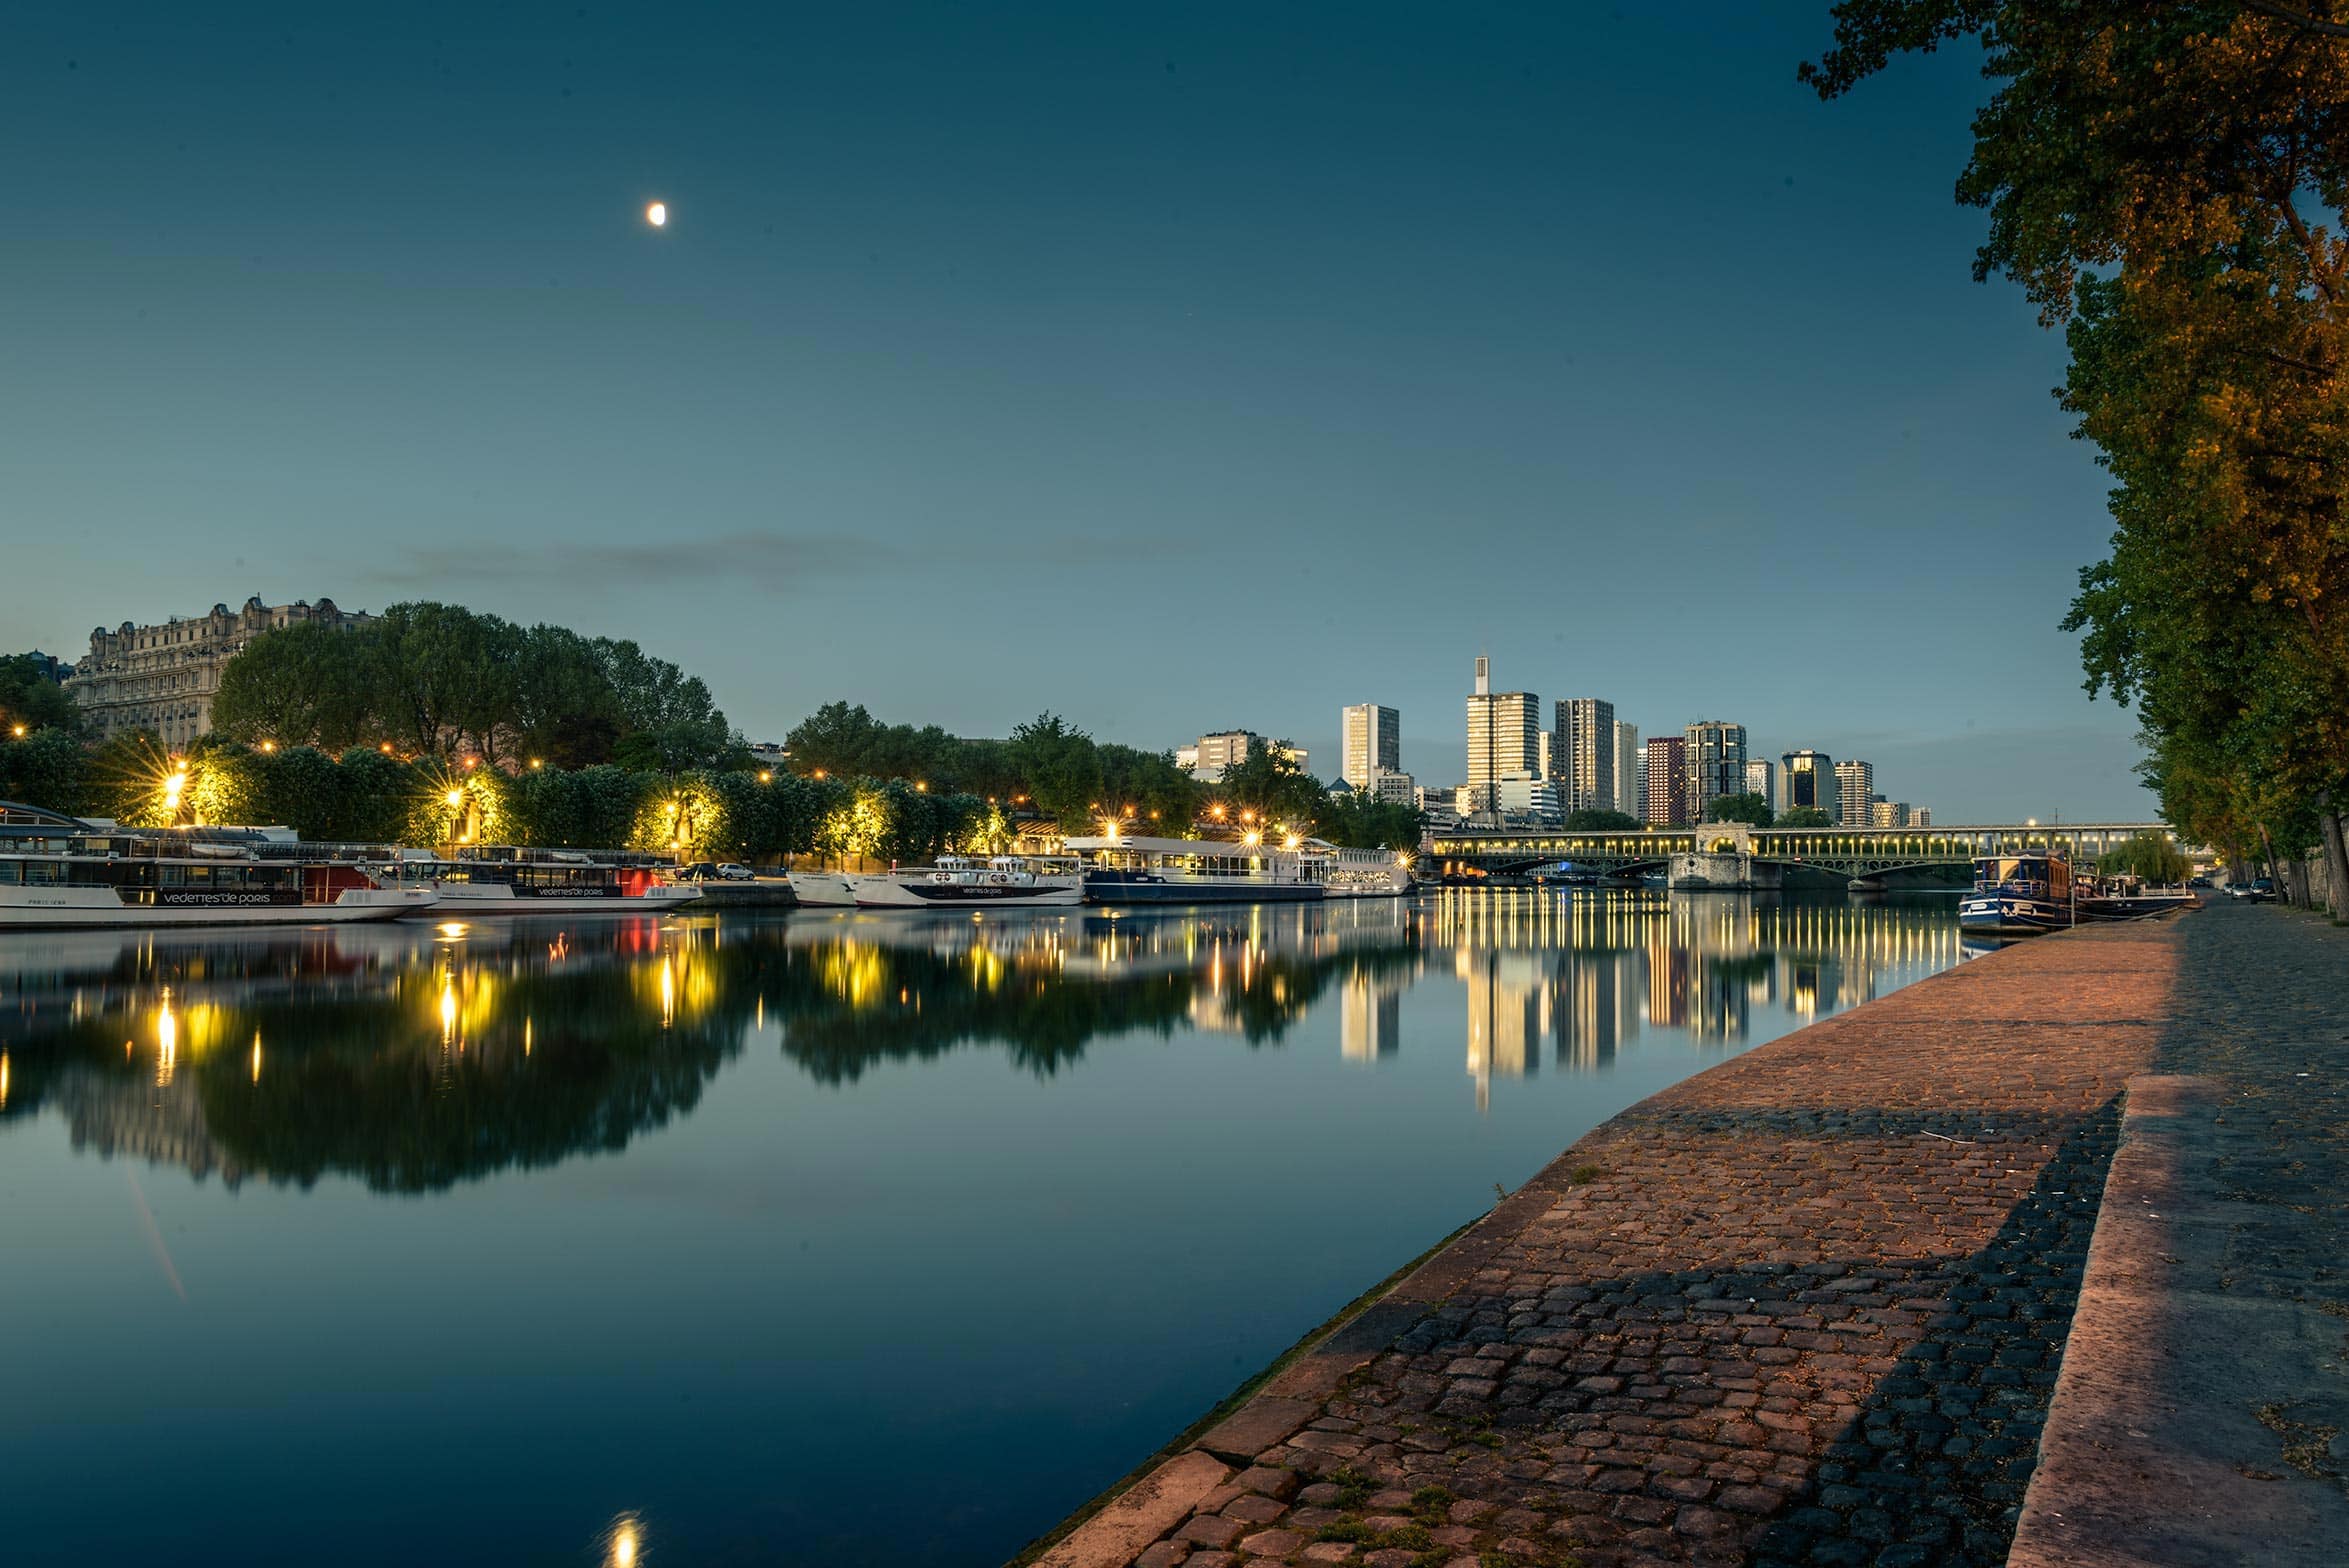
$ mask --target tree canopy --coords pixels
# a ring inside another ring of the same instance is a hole
[[[1587,807],[1568,813],[1563,824],[1567,831],[1592,832],[1635,831],[1642,825],[1638,819],[1626,813],[1608,808],[1591,808]]]
[[[2108,0],[2058,6],[1982,0],[1848,0],[1833,8],[1836,47],[1802,73],[1826,97],[1850,91],[1902,53],[1978,37],[1995,92],[1974,123],[1974,147],[1957,195],[1991,214],[1975,274],[2010,276],[2066,334],[2072,358],[2060,399],[2113,477],[2111,554],[2085,569],[2066,627],[2080,633],[2087,690],[2135,706],[2149,754],[2142,770],[2173,826],[2235,854],[2266,853],[2287,865],[2320,841],[2332,862],[2336,901],[2349,896],[2339,814],[2349,795],[2349,276],[2349,28],[2316,3],[2198,3],[2154,7]]]
[[[458,606],[422,602],[391,605],[373,625],[343,632],[306,624],[258,636],[224,667],[213,710],[214,732],[230,740],[336,750],[387,743],[409,755],[474,754],[488,761],[534,758],[562,769],[617,762],[638,769],[673,770],[725,763],[740,745],[703,682],[630,642],[588,637],[555,625],[521,626]]]
[[[1758,792],[1746,792],[1717,797],[1707,806],[1707,821],[1742,823],[1765,828],[1772,825],[1773,815],[1767,799]]]

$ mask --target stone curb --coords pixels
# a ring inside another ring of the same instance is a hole
[[[2231,1206],[2198,1198],[2187,1176],[2206,1161],[2223,1095],[2218,1079],[2143,1074],[2128,1081],[2120,1144],[2107,1176],[2068,1342],[2008,1561],[2008,1568],[2177,1568],[2181,1565],[2253,1564],[2309,1568],[2343,1561],[2337,1521],[2320,1518],[2274,1476],[2247,1470],[2241,1459],[2259,1447],[2233,1357],[2219,1347],[2292,1337],[2289,1304],[2217,1295],[2194,1284],[2195,1266],[2232,1228]]]

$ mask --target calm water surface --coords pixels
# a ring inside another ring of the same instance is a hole
[[[0,1318],[8,1363],[0,1448],[9,1562],[593,1564],[612,1558],[616,1519],[648,1563],[995,1563],[1131,1466],[1305,1331],[1615,1111],[1711,1063],[1956,962],[1954,905],[1482,891],[1348,904],[1117,916],[1074,909],[978,920],[932,912],[409,925],[289,933],[0,937]]]

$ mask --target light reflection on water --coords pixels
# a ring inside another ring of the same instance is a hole
[[[0,1456],[26,1561],[153,1556],[288,1561],[394,1562],[419,1494],[434,1498],[434,1523],[501,1561],[647,1560],[643,1519],[659,1521],[663,1560],[994,1563],[1141,1457],[1302,1331],[1617,1109],[1728,1054],[1957,962],[1952,905],[1450,890],[1416,899],[1166,913],[860,914],[510,922],[175,935],[19,934],[0,939],[0,1301],[25,1370],[0,1413]],[[170,1443],[175,1462],[136,1507],[109,1498],[104,1456],[141,1443]],[[904,1478],[919,1474],[929,1507],[902,1507]]]

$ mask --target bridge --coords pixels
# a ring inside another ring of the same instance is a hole
[[[1905,881],[1946,883],[1969,870],[1979,855],[2059,850],[2083,866],[2141,833],[2176,838],[2164,822],[2130,823],[1955,825],[1917,828],[1755,828],[1738,822],[1602,833],[1486,827],[1443,830],[1429,835],[1422,853],[1422,871],[1439,875],[1509,875],[1562,866],[1603,877],[1634,877],[1672,869],[1677,883],[1688,868],[1707,860],[1741,861],[1762,872],[1771,886],[1784,881],[1894,877]]]

